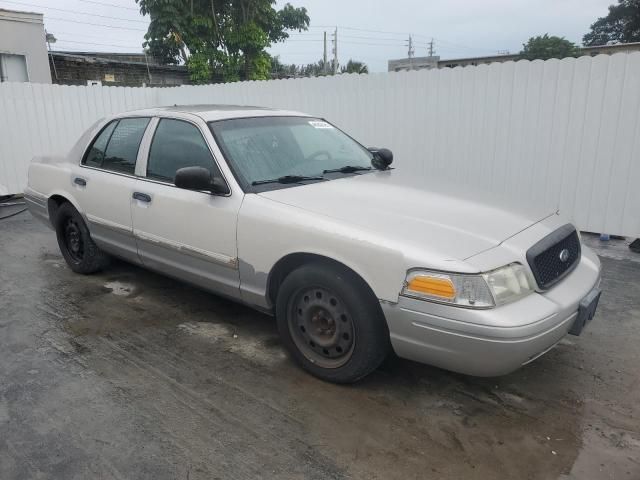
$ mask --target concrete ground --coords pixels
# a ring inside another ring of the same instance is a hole
[[[621,248],[603,249],[604,287],[598,315],[581,337],[569,337],[544,357],[509,376],[491,379],[473,378],[394,358],[366,380],[352,387],[326,384],[302,372],[283,354],[272,318],[177,282],[119,262],[100,275],[75,275],[65,266],[52,232],[25,213],[0,221],[0,479],[240,479],[253,478],[324,479],[331,478],[402,479],[445,478],[466,479],[640,479],[640,255],[629,255]]]

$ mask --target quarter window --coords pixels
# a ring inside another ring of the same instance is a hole
[[[161,119],[156,129],[150,150],[147,166],[147,177],[174,183],[175,172],[180,168],[196,166],[203,167],[211,171],[213,177],[220,175],[209,149],[202,135],[197,127],[187,122],[173,119]]]
[[[115,127],[118,123],[117,121],[113,121],[106,126],[99,134],[91,146],[84,160],[83,164],[94,167],[100,168],[104,159],[107,145]]]

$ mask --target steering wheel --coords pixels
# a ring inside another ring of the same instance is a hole
[[[333,158],[329,152],[330,151],[324,150],[319,150],[315,152],[306,157],[305,160],[308,161],[315,159],[320,156],[322,155],[326,155],[329,160],[332,160]]]

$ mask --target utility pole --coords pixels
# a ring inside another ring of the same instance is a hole
[[[50,57],[54,72],[54,75],[57,82],[58,79],[58,74],[53,55],[51,49],[51,43],[56,43],[57,40],[53,34],[49,33],[45,30],[45,40],[47,44],[48,48],[48,52]]]
[[[413,59],[415,52],[411,35],[409,35],[408,42],[408,49],[409,69],[413,71]]]
[[[324,44],[323,63],[323,72],[326,76],[327,72],[327,33],[328,32],[324,31]]]
[[[145,61],[147,69],[148,76],[150,87],[152,83],[152,78],[150,72],[148,58],[147,53],[148,52],[144,51],[145,59]]]
[[[333,62],[333,73],[334,75],[338,73],[338,29],[336,26],[333,36],[333,53],[334,57]]]
[[[428,53],[429,51],[429,57],[433,57],[435,52],[434,47],[434,42],[433,37],[429,43],[429,48]]]

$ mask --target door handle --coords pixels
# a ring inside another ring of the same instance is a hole
[[[83,186],[83,187],[86,186],[87,182],[86,179],[79,177],[75,177],[73,181],[76,185]]]
[[[138,192],[134,192],[132,196],[135,199],[143,202],[150,203],[152,199],[153,198],[149,195],[144,193]]]

